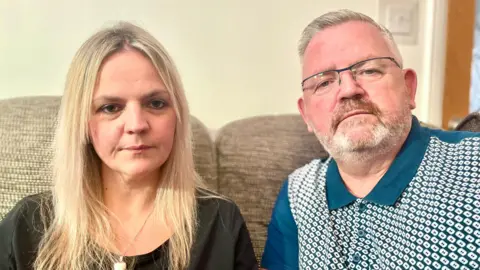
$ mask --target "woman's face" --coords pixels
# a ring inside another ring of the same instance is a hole
[[[171,152],[174,140],[176,121],[176,117],[171,98],[152,63],[141,53],[132,49],[127,49],[112,55],[106,59],[100,71],[92,103],[92,116],[89,122],[89,133],[94,148],[103,163],[102,170],[110,170],[124,177],[133,178],[159,172],[160,168],[168,158]]]

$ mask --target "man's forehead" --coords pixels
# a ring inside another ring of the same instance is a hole
[[[364,22],[349,22],[335,26],[329,27],[315,34],[306,48],[303,59],[303,72],[306,73],[318,72],[330,69],[334,69],[343,68],[356,62],[376,56],[386,56],[391,54],[385,38],[375,26]]]

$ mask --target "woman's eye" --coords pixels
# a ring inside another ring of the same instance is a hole
[[[167,104],[162,100],[152,100],[150,103],[150,107],[155,109],[159,109],[164,107]]]
[[[102,112],[110,114],[115,113],[121,110],[121,107],[117,105],[113,104],[109,104],[102,106],[100,109]]]

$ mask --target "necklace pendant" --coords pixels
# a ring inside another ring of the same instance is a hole
[[[126,263],[122,261],[120,262],[116,262],[114,265],[114,269],[112,270],[124,270],[128,269],[126,267]]]

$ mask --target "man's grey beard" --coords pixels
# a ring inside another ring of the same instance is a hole
[[[411,111],[407,108],[399,115],[389,119],[380,119],[378,115],[374,115],[380,120],[368,131],[370,134],[364,138],[353,140],[346,134],[337,132],[331,137],[319,134],[316,130],[315,134],[322,145],[325,149],[334,159],[346,162],[360,162],[369,160],[377,156],[382,155],[396,148],[401,139],[408,131],[411,121]],[[354,124],[362,124],[360,120]],[[348,126],[344,128],[348,130]]]

